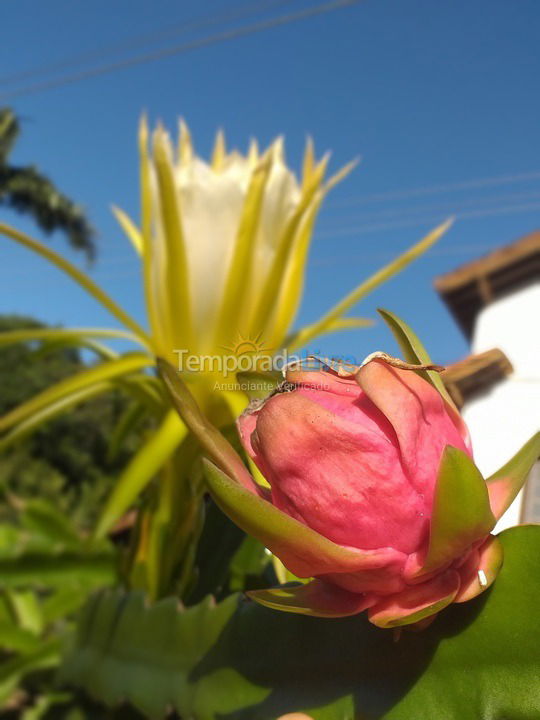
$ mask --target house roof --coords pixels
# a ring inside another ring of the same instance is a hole
[[[461,266],[457,269],[437,277],[434,282],[436,289],[467,338],[471,338],[475,320],[481,309],[501,296],[518,287],[528,284],[536,279],[540,278],[540,231],[536,231],[520,239],[481,258]]]
[[[475,355],[471,355],[460,361],[447,367],[440,375],[452,398],[458,407],[462,407],[464,403],[478,393],[486,390],[503,379],[513,371],[512,365],[501,349],[496,348]]]

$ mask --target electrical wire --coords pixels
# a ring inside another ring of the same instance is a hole
[[[494,215],[540,211],[540,203],[535,203],[497,208],[492,208],[488,210],[479,209],[455,215],[457,221],[474,219]],[[376,232],[383,230],[390,230],[423,225],[434,225],[445,218],[439,216],[424,217],[411,221],[382,224],[378,226],[351,228],[351,235],[358,235]],[[488,251],[494,249],[493,245],[481,244],[453,244],[442,247],[438,246],[429,250],[429,257],[433,257],[445,255],[460,255],[471,252]],[[107,272],[107,263],[102,263],[92,275],[100,282],[107,281],[115,281],[140,276],[140,268],[127,269],[122,272]],[[10,273],[8,283],[2,283],[3,288],[18,285],[21,281],[30,280],[34,283],[37,273],[43,278],[42,272],[37,268],[26,270],[1,266]],[[396,254],[396,248],[374,252],[368,248],[368,252],[364,250],[356,255],[347,250],[347,262],[356,260],[363,261],[392,257]],[[312,258],[311,262],[316,265],[329,265],[343,262],[344,253],[333,253]],[[21,278],[16,283],[10,285],[9,280],[15,277]],[[322,239],[323,235],[316,233],[316,239]],[[335,233],[330,237],[336,237]],[[105,272],[100,271],[104,268]]]
[[[412,219],[404,220],[396,220],[395,222],[377,223],[355,226],[325,233],[318,234],[318,237],[325,238],[334,238],[359,235],[376,232],[424,225],[435,224],[445,219],[441,214]],[[540,209],[540,202],[534,203],[513,205],[497,208],[472,210],[454,214],[456,221],[477,218],[515,213],[533,212]]]
[[[72,69],[93,60],[103,60],[111,55],[115,55],[126,50],[137,49],[142,45],[185,34],[220,24],[236,20],[242,20],[278,7],[290,4],[296,0],[268,0],[264,2],[255,3],[251,2],[235,6],[222,13],[209,17],[195,18],[141,35],[94,50],[72,56],[47,65],[37,66],[7,75],[0,76],[0,85],[7,85],[56,73],[63,70]]]
[[[328,203],[328,207],[342,207],[350,205],[360,205],[398,199],[405,199],[413,197],[472,189],[523,182],[540,179],[540,170],[513,175],[503,176],[494,176],[451,183],[377,193],[372,193],[367,195],[350,197]]]
[[[221,32],[181,44],[140,55],[75,73],[65,75],[58,78],[29,85],[0,95],[0,102],[10,101],[16,98],[26,96],[77,83],[93,77],[101,76],[116,71],[186,53],[199,49],[241,38],[264,31],[304,20],[319,15],[325,14],[356,5],[365,0],[332,0],[332,1],[284,15],[264,20],[245,26]]]
[[[367,224],[382,221],[396,217],[403,219],[408,217],[432,215],[436,213],[456,215],[470,208],[477,210],[486,205],[486,211],[492,204],[504,205],[504,204],[528,201],[540,201],[540,188],[527,192],[510,193],[488,196],[474,196],[459,200],[448,200],[444,202],[402,206],[398,205],[371,211],[363,211],[358,214],[344,217],[340,215],[339,219],[331,216],[322,217],[320,227],[326,232],[338,232],[345,227],[349,227],[353,224]]]

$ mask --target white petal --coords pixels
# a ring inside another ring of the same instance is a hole
[[[177,172],[177,181],[181,197],[181,210],[183,230],[185,234],[190,276],[192,283],[192,296],[194,325],[197,336],[201,338],[201,350],[206,350],[211,342],[230,264],[232,258],[248,180],[245,161],[228,161],[219,173],[215,172],[204,162],[196,158]]]
[[[257,246],[254,256],[255,267],[254,271],[257,277],[257,286],[260,287],[271,266],[279,240],[287,222],[297,207],[300,197],[300,189],[295,175],[279,159],[273,164],[266,188],[259,229],[256,241]]]

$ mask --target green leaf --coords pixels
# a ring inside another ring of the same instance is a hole
[[[151,436],[131,460],[116,483],[102,513],[95,533],[95,537],[104,537],[119,518],[126,511],[173,453],[187,433],[186,427],[180,420],[174,410],[169,410],[158,429]]]
[[[173,597],[148,606],[140,595],[105,592],[96,597],[82,614],[76,639],[64,662],[61,678],[82,688],[112,707],[126,699],[151,719],[164,718],[166,708],[173,707],[180,716],[194,720],[275,720],[284,713],[303,712],[317,720],[536,720],[540,715],[540,625],[537,621],[537,607],[540,590],[540,526],[522,526],[501,534],[506,561],[492,588],[474,600],[444,609],[431,626],[418,633],[404,631],[396,643],[393,631],[376,628],[368,622],[364,614],[342,619],[321,619],[272,611],[233,595],[215,607],[210,601],[183,610]]]
[[[228,518],[215,503],[212,498],[208,497],[205,503],[205,515],[203,529],[198,543],[195,562],[197,581],[189,597],[189,604],[199,603],[206,595],[211,594],[221,596],[227,581],[231,561],[246,536],[241,529]]]
[[[25,552],[17,556],[0,558],[0,587],[16,588],[25,587],[46,588],[50,586],[62,585],[76,577],[79,582],[84,583],[91,587],[96,587],[112,584],[115,580],[115,560],[111,553],[103,550],[93,552],[89,551],[85,552],[63,551],[53,553]]]
[[[4,432],[21,422],[51,405],[82,391],[92,385],[100,383],[132,373],[154,364],[153,357],[143,353],[126,353],[122,357],[105,362],[82,371],[61,381],[39,393],[27,401],[12,410],[0,418],[0,432]]]
[[[405,360],[412,364],[432,364],[432,361],[427,351],[416,334],[411,327],[395,314],[387,310],[379,308],[378,311],[392,332],[403,353]],[[449,394],[439,373],[432,370],[418,370],[416,373],[432,384],[453,408],[454,403]]]
[[[237,551],[232,558],[230,562],[230,581],[229,585],[231,591],[241,591],[245,589],[250,576],[260,577],[269,564],[271,556],[262,543],[250,536],[246,536]]]
[[[69,615],[82,606],[87,599],[90,591],[88,584],[83,581],[79,582],[75,577],[72,582],[68,581],[57,588],[42,599],[42,610],[45,623],[52,623]]]
[[[130,329],[148,348],[152,348],[152,341],[141,327],[96,284],[91,278],[50,248],[31,237],[3,223],[0,223],[0,233],[26,247],[47,260],[69,276],[100,303],[126,327]]]
[[[20,520],[22,526],[45,537],[48,540],[54,543],[59,543],[65,546],[79,548],[83,547],[83,542],[75,528],[68,518],[49,502],[39,498],[27,501],[21,501],[22,505],[22,509]]]
[[[167,362],[161,358],[157,358],[157,364],[159,372],[168,390],[174,406],[186,425],[200,443],[204,453],[208,456],[226,472],[244,486],[250,488],[255,488],[255,483],[247,471],[239,455],[226,439],[209,421],[202,413],[186,384],[182,381],[177,371]]]
[[[24,415],[23,419],[18,422],[4,435],[0,439],[0,451],[4,451],[10,447],[18,443],[50,420],[62,414],[72,407],[103,393],[110,391],[115,386],[110,382],[93,383],[65,395],[56,400],[51,400],[44,406],[32,412],[28,411],[25,405],[19,406],[21,410],[19,416]],[[33,408],[33,398],[29,401]]]
[[[342,316],[363,298],[385,282],[404,269],[412,262],[425,253],[448,229],[453,221],[449,220],[434,229],[420,241],[379,270],[362,283],[344,298],[318,321],[310,326],[310,332],[305,334],[301,339],[306,345],[316,337],[328,331],[334,321]]]
[[[0,588],[47,589],[70,586],[89,589],[110,584],[115,581],[115,558],[112,546],[106,541],[92,543],[89,539],[77,537],[71,527],[69,521],[57,514],[55,510],[42,501],[35,500],[23,505],[20,515],[22,527],[0,526]],[[21,594],[8,590],[8,600],[17,599]]]
[[[49,640],[41,642],[38,647],[31,652],[21,654],[0,664],[0,708],[7,701],[12,693],[17,687],[22,677],[31,672],[42,670],[54,667],[58,664],[60,656],[60,642],[58,638],[54,638]]]
[[[117,329],[99,328],[90,328],[36,328],[20,329],[0,332],[0,347],[18,343],[36,341],[38,342],[59,340],[76,343],[89,338],[125,339],[134,342],[140,343],[140,338],[132,333]]]
[[[533,466],[540,456],[540,432],[534,435],[516,454],[516,455],[487,480],[488,488],[492,510],[498,520],[510,506],[524,484]]]
[[[4,595],[10,606],[12,614],[16,620],[19,627],[33,633],[38,634],[43,631],[43,616],[38,598],[34,592],[30,590],[22,590],[18,591],[10,590],[4,590]]]
[[[41,640],[38,635],[24,628],[19,627],[10,622],[0,621],[0,648],[5,651],[18,652],[26,653],[35,651],[41,645]]]
[[[450,446],[446,446],[439,468],[435,489],[431,522],[429,548],[421,573],[428,572],[441,567],[462,554],[475,542],[489,534],[496,522],[490,509],[488,493],[484,479],[468,455],[461,450]]]
[[[137,400],[133,400],[126,408],[116,424],[109,439],[109,445],[107,455],[107,462],[112,463],[117,459],[126,440],[145,416],[146,409],[143,403]]]

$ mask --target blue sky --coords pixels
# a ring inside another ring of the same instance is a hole
[[[177,116],[183,116],[191,127],[199,153],[208,155],[216,129],[223,126],[230,144],[244,148],[252,135],[264,144],[283,132],[290,162],[297,168],[308,132],[320,151],[332,149],[334,170],[355,156],[362,156],[361,166],[332,193],[321,215],[312,247],[304,302],[297,324],[313,321],[355,285],[450,214],[459,216],[456,225],[432,252],[362,303],[354,314],[373,316],[378,305],[390,308],[413,324],[438,362],[448,363],[466,354],[467,344],[433,289],[433,278],[539,227],[540,223],[540,44],[540,6],[537,0],[443,0],[371,0],[275,28],[42,91],[20,92],[37,83],[158,49],[189,42],[263,19],[314,6],[321,0],[260,1],[128,0],[49,0],[3,0],[1,12],[0,105],[11,104],[23,119],[23,133],[13,160],[21,164],[35,162],[87,210],[99,233],[99,258],[90,274],[137,317],[144,318],[137,263],[108,209],[113,202],[138,216],[136,129],[141,110],[175,128]],[[80,326],[114,325],[105,312],[51,267],[2,238],[0,270],[0,312],[28,313],[49,322]],[[363,356],[376,349],[396,349],[380,322],[375,328],[329,336],[313,348],[326,354]],[[39,236],[32,224],[2,209],[0,217]],[[59,235],[51,240],[54,247],[84,266]],[[7,82],[10,75],[39,70],[43,73]],[[244,20],[226,18],[237,10],[253,14]],[[83,66],[76,63],[79,56],[88,56]],[[46,68],[60,63],[53,76]]]

